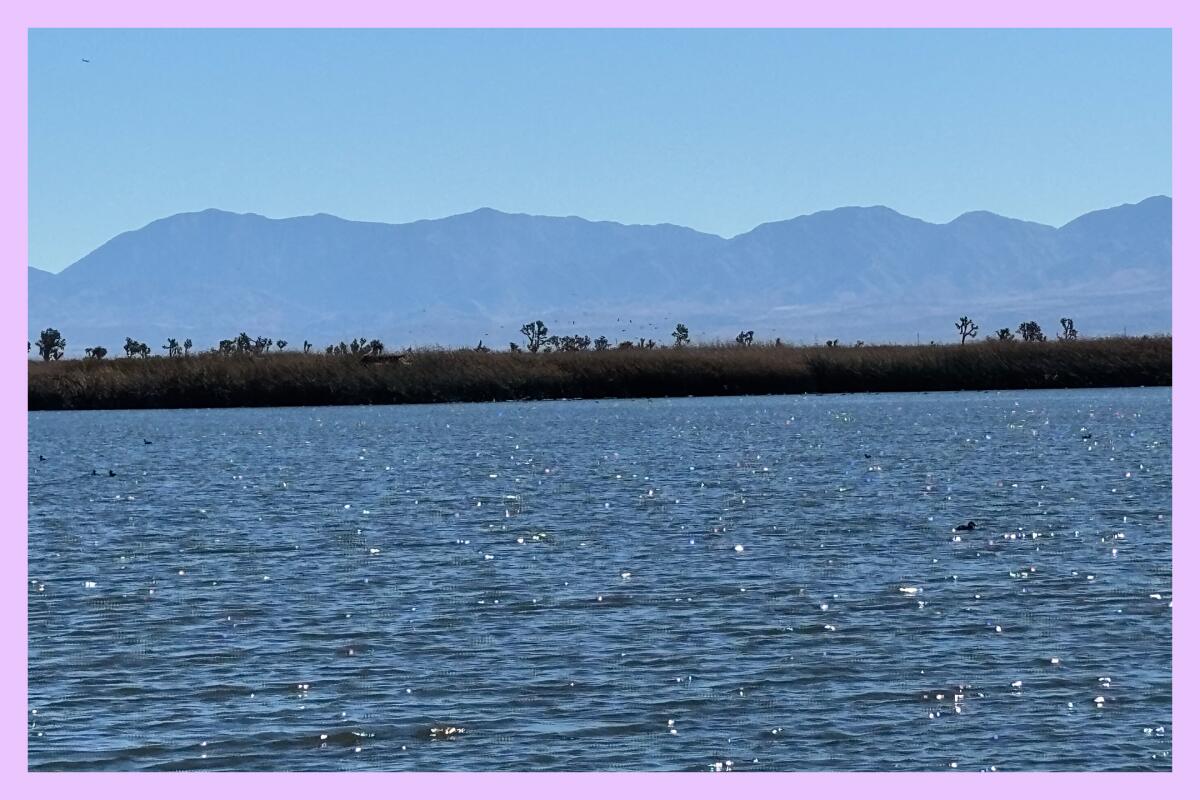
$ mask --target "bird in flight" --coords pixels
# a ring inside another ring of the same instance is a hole
[[[86,58],[81,58],[81,61],[85,63],[90,63],[90,60]]]

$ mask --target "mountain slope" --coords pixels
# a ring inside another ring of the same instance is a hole
[[[633,225],[506,213],[486,209],[438,220],[396,224],[354,222],[327,215],[281,219],[211,210],[179,214],[117,236],[57,275],[30,268],[30,335],[51,324],[65,333],[72,350],[99,343],[113,349],[128,335],[159,345],[166,336],[191,337],[203,348],[239,332],[324,343],[359,335],[381,338],[391,346],[434,343],[507,345],[525,320],[542,318],[556,331],[607,335],[611,340],[644,336],[664,339],[676,320],[689,323],[694,336],[723,337],[751,327],[763,337],[890,340],[948,339],[957,316],[968,312],[988,331],[1039,316],[1048,330],[1060,316],[1073,316],[1083,333],[1170,329],[1171,200],[1156,196],[1132,205],[1089,213],[1058,229],[974,211],[945,224],[931,224],[882,207],[837,209],[765,224],[729,240],[674,225]]]

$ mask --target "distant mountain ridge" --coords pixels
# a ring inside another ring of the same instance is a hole
[[[907,341],[951,339],[953,319],[968,313],[988,332],[1034,318],[1053,331],[1060,316],[1072,316],[1082,333],[1161,332],[1170,330],[1171,198],[1161,196],[1084,215],[1059,228],[972,211],[940,225],[908,217],[883,206],[839,208],[762,225],[729,239],[674,225],[638,225],[506,213],[487,208],[451,217],[398,224],[355,222],[325,214],[283,219],[210,210],[173,215],[117,236],[58,274],[29,268],[29,336],[50,325],[64,332],[71,352],[99,343],[116,350],[128,335],[159,347],[168,335],[207,347],[240,331],[320,345],[355,336],[379,337],[392,347],[427,344],[507,346],[525,320],[544,319],[554,332],[605,335],[612,341],[643,336],[664,340],[677,320],[689,324],[694,338],[724,338],[754,328],[758,339]]]

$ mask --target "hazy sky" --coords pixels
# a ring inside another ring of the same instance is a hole
[[[325,212],[352,219],[398,222],[451,215],[484,206],[512,211],[647,223],[672,222],[728,236],[761,223],[843,205],[883,205],[937,223],[976,208],[1057,225],[1087,211],[1170,193],[1170,33],[1160,31],[31,31],[29,44],[30,264],[57,271],[117,234],[174,213],[213,207],[280,217]]]

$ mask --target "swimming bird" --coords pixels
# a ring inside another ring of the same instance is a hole
[[[144,444],[148,445],[153,444],[153,442],[149,440],[144,438],[144,440],[143,438]]]
[[[964,525],[959,525],[954,528],[954,531],[958,532],[961,531],[972,531],[976,529],[976,523],[973,521],[969,521]]]
[[[39,455],[39,461],[46,461],[46,457],[43,455]]]
[[[92,471],[92,476],[98,476],[99,473],[98,473],[96,469],[93,468]]]
[[[108,477],[114,477],[117,475],[116,474],[113,470],[109,469],[108,472]]]
[[[430,737],[433,738],[453,736],[457,734],[466,733],[465,727],[448,726],[443,727],[430,727]]]

